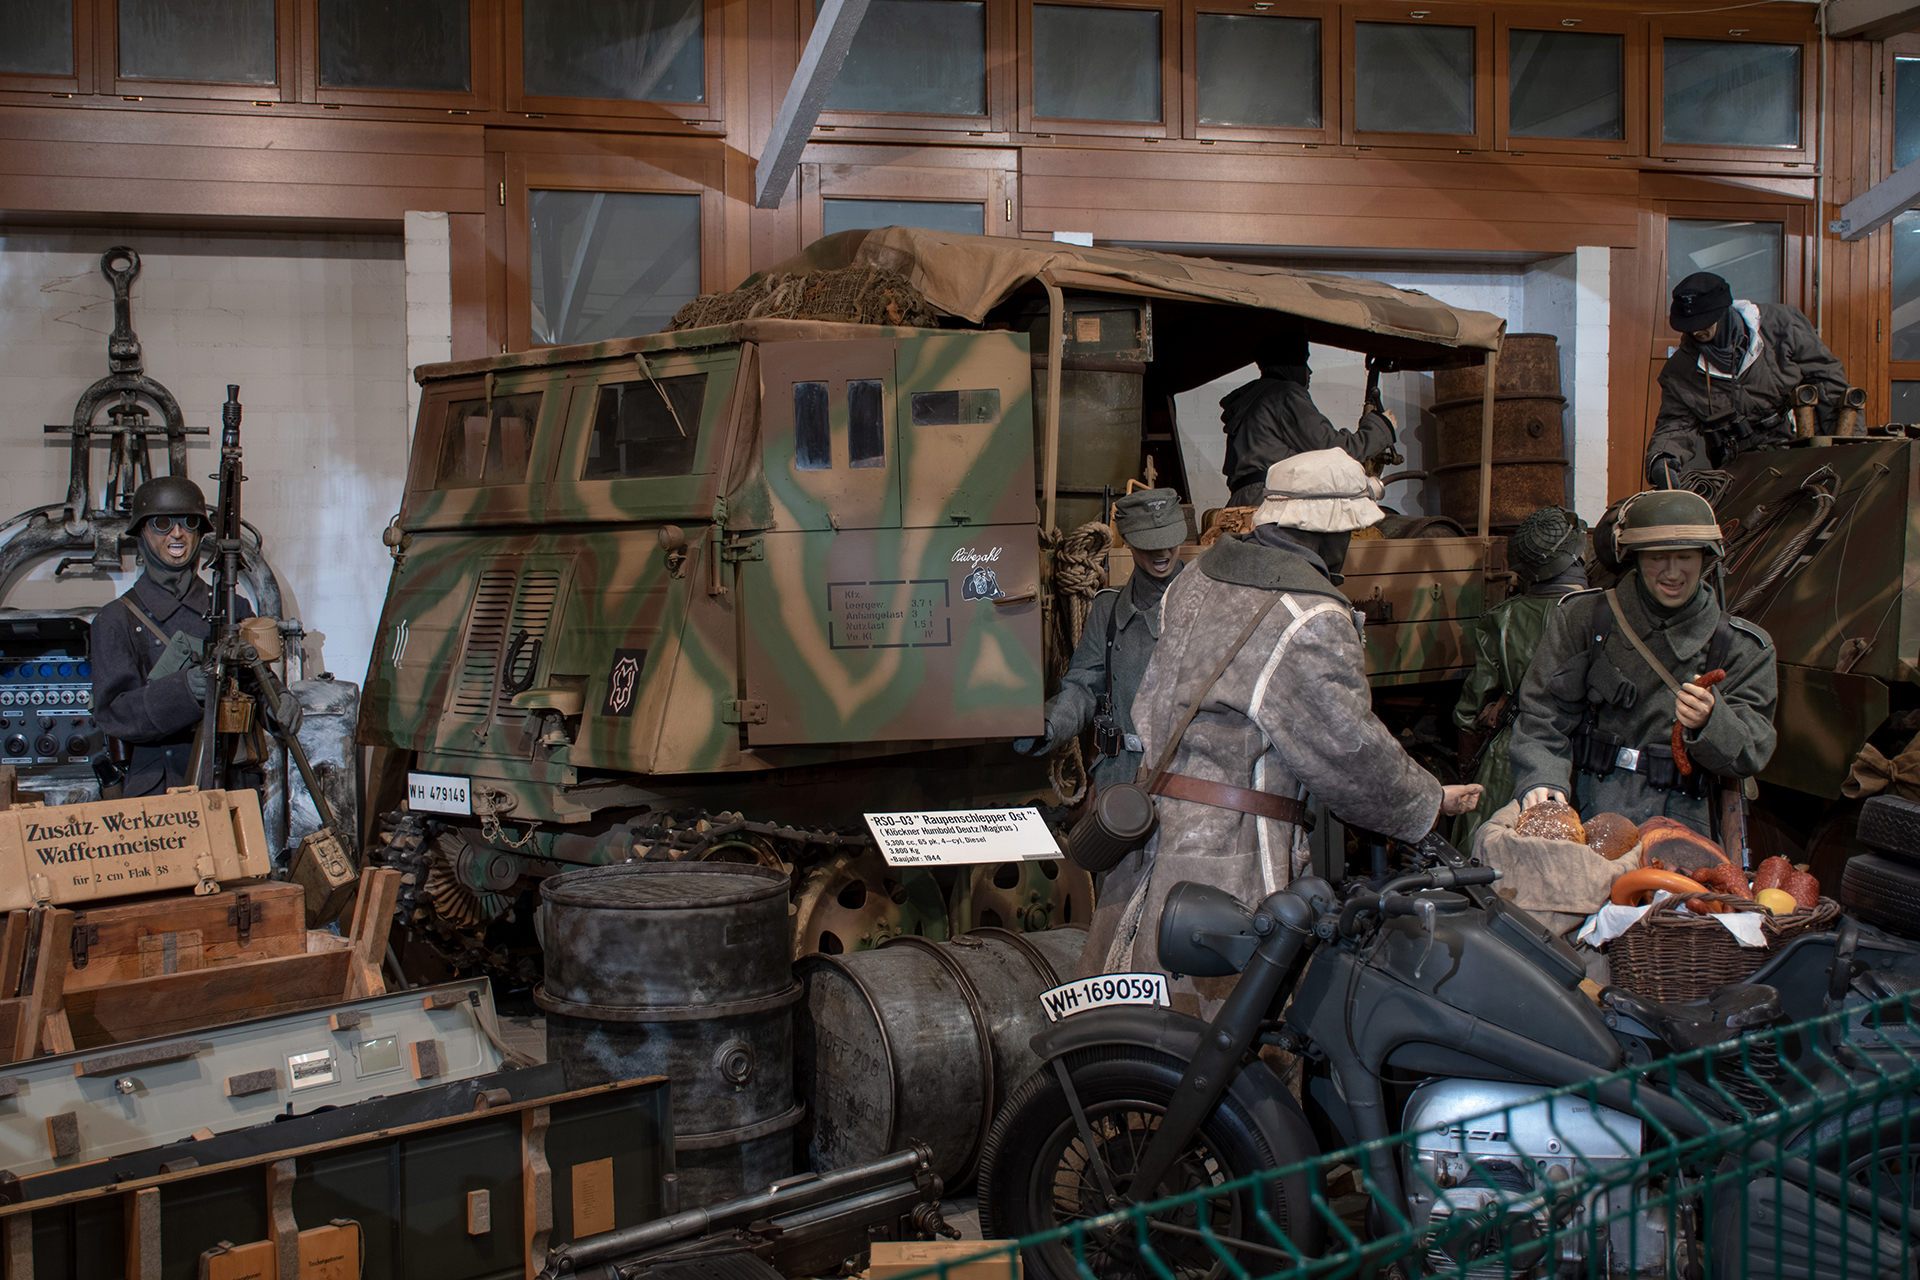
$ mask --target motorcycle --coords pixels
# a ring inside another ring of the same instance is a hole
[[[1105,975],[1048,992],[1054,1022],[1031,1041],[1042,1067],[1006,1098],[983,1148],[978,1196],[987,1238],[1023,1237],[1083,1220],[1085,1265],[1100,1280],[1173,1274],[1187,1280],[1281,1269],[1326,1248],[1325,1187],[1308,1171],[1231,1187],[1246,1176],[1368,1142],[1366,1230],[1377,1239],[1408,1223],[1425,1232],[1452,1216],[1508,1205],[1510,1238],[1558,1241],[1503,1275],[1668,1273],[1675,1259],[1699,1259],[1699,1237],[1710,1230],[1714,1276],[1767,1275],[1778,1262],[1775,1232],[1746,1226],[1741,1209],[1673,1213],[1628,1186],[1571,1208],[1551,1195],[1552,1178],[1635,1161],[1660,1128],[1685,1138],[1758,1115],[1829,1055],[1784,1066],[1762,1038],[1749,1041],[1717,1090],[1657,1063],[1836,1007],[1852,990],[1909,990],[1920,971],[1920,947],[1859,927],[1795,940],[1749,982],[1721,988],[1701,1004],[1663,1004],[1590,983],[1583,959],[1559,936],[1492,890],[1499,871],[1473,864],[1436,833],[1403,850],[1417,871],[1343,893],[1319,877],[1298,879],[1251,910],[1221,890],[1186,881],[1169,894],[1158,932],[1159,961],[1172,974],[1240,978],[1210,1023],[1167,1008],[1163,975]],[[1847,1117],[1812,1135],[1813,1162],[1757,1142],[1745,1154],[1791,1187],[1810,1188],[1888,1239],[1920,1239],[1901,1197],[1877,1195],[1893,1153],[1920,1146],[1920,1124],[1910,1104]],[[1540,1093],[1644,1064],[1649,1074],[1599,1086],[1599,1107],[1536,1101]],[[1065,1242],[1027,1249],[1027,1275],[1035,1280],[1084,1278]],[[1155,1258],[1143,1258],[1134,1221],[1113,1211],[1199,1190],[1146,1222]],[[1303,1070],[1302,1105],[1259,1053],[1267,1045],[1287,1051]],[[1505,1133],[1471,1133],[1458,1122],[1507,1107]],[[1627,1229],[1565,1230],[1570,1215]],[[1398,1131],[1420,1135],[1411,1143],[1380,1142]],[[1274,1247],[1263,1214],[1291,1248]]]

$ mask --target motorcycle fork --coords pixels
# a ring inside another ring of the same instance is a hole
[[[1139,1163],[1123,1201],[1133,1203],[1149,1200],[1187,1144],[1235,1080],[1289,969],[1311,937],[1312,907],[1297,898],[1299,920],[1288,919],[1296,912],[1276,913],[1275,930],[1261,943],[1202,1040]],[[1117,1198],[1119,1190],[1098,1154],[1083,1109],[1064,1066],[1057,1059],[1055,1066],[1094,1166],[1096,1178]],[[1269,912],[1289,895],[1282,891],[1264,905]]]

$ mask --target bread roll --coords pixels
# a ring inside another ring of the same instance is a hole
[[[1585,844],[1586,840],[1584,827],[1576,811],[1566,804],[1554,801],[1546,801],[1525,810],[1518,819],[1515,829],[1518,834],[1542,838],[1561,840]]]
[[[1618,860],[1640,845],[1639,831],[1632,822],[1619,814],[1601,812],[1584,822],[1585,843],[1606,860]]]

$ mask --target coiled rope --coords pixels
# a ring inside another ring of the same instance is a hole
[[[1728,609],[1737,616],[1747,616],[1748,610],[1759,603],[1798,561],[1807,544],[1827,525],[1836,496],[1820,484],[1833,475],[1824,467],[1792,491],[1756,509],[1751,518],[1743,522],[1727,542],[1725,560],[1729,570],[1737,570],[1744,559],[1755,551],[1801,503],[1811,501],[1813,508],[1804,524],[1791,536],[1755,581],[1748,585]]]
[[[1082,636],[1094,596],[1107,585],[1107,553],[1115,541],[1110,527],[1100,521],[1084,523],[1065,536],[1051,529],[1042,533],[1042,550],[1051,554],[1053,604],[1045,623],[1046,680],[1049,693],[1058,689]],[[1049,767],[1049,779],[1062,805],[1073,806],[1085,797],[1089,777],[1078,736],[1055,748]]]

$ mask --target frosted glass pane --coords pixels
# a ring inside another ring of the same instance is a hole
[[[1202,13],[1197,18],[1198,103],[1200,123],[1229,126],[1315,128],[1322,126],[1320,21],[1312,19]]]
[[[1920,381],[1893,381],[1892,386],[1892,403],[1889,421],[1910,424],[1920,423]]]
[[[319,0],[319,74],[322,87],[340,87],[468,92],[470,88],[469,0]]]
[[[1551,138],[1615,140],[1624,139],[1624,36],[1614,34],[1512,30],[1509,38],[1509,132],[1516,136]]]
[[[826,104],[826,110],[984,116],[986,111],[984,3],[979,0],[871,0]]]
[[[1364,131],[1461,134],[1475,133],[1474,88],[1474,28],[1364,22],[1355,24],[1355,128]]]
[[[896,201],[830,198],[823,201],[823,234],[896,225],[939,231],[978,235],[984,233],[984,205],[980,203],[933,201]]]
[[[523,58],[525,91],[528,95],[678,102],[704,101],[703,0],[523,0]]]
[[[124,78],[254,84],[275,84],[275,0],[119,0],[118,74]]]
[[[1663,137],[1669,143],[1705,145],[1798,146],[1801,140],[1801,50],[1799,46],[1720,41],[1668,39],[1664,44]]]
[[[1890,228],[1892,240],[1892,304],[1890,358],[1894,360],[1920,360],[1920,213],[1906,212],[1895,218]],[[1897,412],[1894,421],[1920,421],[1920,411],[1913,417],[1901,417]]]
[[[1034,116],[1045,118],[1156,122],[1162,118],[1160,12],[1036,4],[1033,8],[1033,47]]]
[[[649,334],[660,330],[679,308],[698,294],[700,285],[700,198],[696,195],[562,191],[530,192],[531,236],[529,256],[533,342],[540,344],[566,344]]]
[[[1899,169],[1920,156],[1920,58],[1900,58],[1895,60],[1895,84],[1894,167]]]
[[[1669,294],[1687,276],[1700,271],[1716,273],[1727,281],[1735,298],[1757,302],[1782,302],[1783,224],[1776,222],[1669,219],[1668,224]]]
[[[73,75],[73,27],[72,0],[0,0],[0,30],[7,34],[0,42],[0,74]]]

